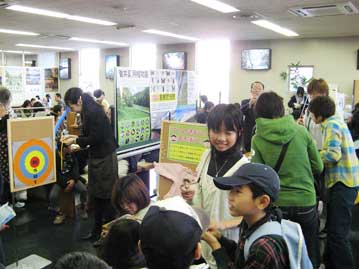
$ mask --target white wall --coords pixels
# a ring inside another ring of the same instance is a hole
[[[58,67],[59,64],[58,59],[58,53],[54,52],[45,52],[43,53],[39,53],[37,57],[38,62],[37,65],[38,67],[45,68],[53,68]]]
[[[100,65],[99,69],[100,75],[100,88],[105,92],[106,100],[111,104],[109,105],[114,105],[115,103],[115,80],[106,79],[105,72],[105,56],[108,55],[119,55],[120,57],[120,66],[123,67],[128,67],[129,65],[129,48],[127,47],[125,48],[108,49],[100,50]]]
[[[236,41],[231,43],[231,63],[230,86],[230,98],[231,102],[237,102],[249,96],[249,88],[251,83],[256,80],[262,81],[265,85],[267,90],[272,90],[277,92],[287,100],[294,93],[290,93],[288,89],[288,82],[281,79],[280,73],[284,71],[288,71],[288,65],[299,61],[304,65],[314,65],[314,77],[319,78],[324,78],[329,83],[334,83],[339,85],[339,90],[349,95],[352,95],[353,84],[353,80],[359,79],[359,70],[356,69],[357,65],[357,59],[356,54],[359,47],[359,37],[351,38],[306,39],[282,40],[252,41]],[[268,71],[251,71],[241,70],[241,50],[250,48],[272,48],[272,68]]]
[[[67,80],[60,80],[59,78],[59,85],[60,89],[59,90],[62,95],[64,95],[67,90],[72,87],[78,87],[79,83],[79,55],[78,51],[73,51],[75,52],[61,52],[60,55],[60,59],[66,58],[70,58],[71,60],[71,79]]]
[[[4,61],[3,65],[10,66],[23,66],[23,56],[22,54],[4,53]],[[1,58],[1,54],[0,52],[0,56]]]

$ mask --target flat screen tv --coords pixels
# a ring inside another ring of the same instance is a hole
[[[170,53],[165,53],[163,56],[163,69],[183,70],[186,70],[187,66],[187,56],[186,52],[168,52]]]
[[[71,79],[71,58],[61,58],[60,61],[59,72],[59,76],[61,80],[67,80]]]
[[[241,68],[245,70],[267,70],[271,69],[271,49],[244,49],[243,51],[242,49],[241,60]]]

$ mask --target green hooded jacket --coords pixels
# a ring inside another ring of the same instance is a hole
[[[309,133],[304,127],[296,123],[291,115],[275,119],[258,118],[256,121],[256,133],[252,140],[252,150],[254,150],[254,155],[251,162],[267,164],[273,168],[277,162],[283,145],[290,141],[286,154],[278,173],[280,178],[281,183],[279,196],[276,202],[277,206],[296,206],[300,207],[313,206],[316,204],[316,198],[314,184],[314,179],[313,175],[321,173],[323,169],[323,165],[316,145]]]

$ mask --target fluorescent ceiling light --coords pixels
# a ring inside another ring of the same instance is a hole
[[[73,50],[75,49],[63,47],[51,46],[38,45],[32,44],[26,44],[18,43],[20,44],[16,44],[16,46],[23,47],[40,48],[48,49],[63,50]]]
[[[107,44],[119,46],[129,46],[129,44],[121,42],[107,41],[98,40],[94,39],[82,38],[76,37],[72,37],[68,40],[71,40],[85,42],[96,43]]]
[[[278,33],[286,36],[291,37],[299,36],[299,34],[298,34],[293,31],[270,22],[266,20],[254,20],[256,21],[251,21],[252,23],[262,27]]]
[[[220,1],[214,0],[191,0],[191,1],[207,7],[221,12],[224,13],[229,13],[238,12],[241,10],[239,10],[234,7],[224,3]]]
[[[21,54],[36,54],[31,52],[25,51],[9,50],[8,50],[0,50],[0,52],[6,53]]]
[[[19,5],[12,5],[6,8],[7,9],[28,13],[40,15],[53,17],[83,22],[102,25],[108,26],[112,26],[118,24],[113,22],[102,20],[86,17],[74,15],[48,10],[35,8]]]
[[[180,35],[172,33],[159,30],[151,29],[147,29],[149,30],[144,30],[143,32],[151,34],[155,34],[165,36],[173,37],[177,38],[182,39],[193,41],[197,41],[200,39],[192,37],[183,35]]]
[[[21,35],[26,35],[35,36],[39,35],[38,33],[23,31],[12,30],[6,29],[0,29],[0,33],[14,34]]]

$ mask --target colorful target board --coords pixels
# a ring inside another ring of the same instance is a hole
[[[42,118],[22,119],[12,119],[8,121],[9,155],[10,178],[11,192],[15,192],[56,182],[55,138],[54,131],[54,121],[53,117],[40,117]]]

